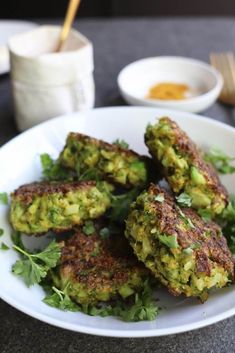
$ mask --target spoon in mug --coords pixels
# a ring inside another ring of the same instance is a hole
[[[60,35],[57,47],[55,51],[56,52],[60,52],[62,49],[67,39],[74,20],[76,14],[81,1],[82,0],[70,0],[67,10],[65,18],[62,29]]]

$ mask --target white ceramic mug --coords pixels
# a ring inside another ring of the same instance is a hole
[[[75,111],[89,109],[94,106],[95,92],[93,73],[94,68],[93,57],[93,48],[91,42],[76,30],[72,29],[62,52],[56,53],[55,50],[61,28],[58,26],[42,26],[29,32],[17,35],[10,39],[9,44],[12,86],[16,121],[19,130],[24,130],[53,117]]]

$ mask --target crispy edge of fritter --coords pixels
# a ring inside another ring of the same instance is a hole
[[[227,205],[228,201],[228,193],[226,189],[222,184],[216,171],[211,164],[206,162],[203,158],[203,153],[191,139],[187,134],[187,133],[180,128],[179,125],[168,117],[161,118],[157,124],[162,121],[167,121],[168,126],[169,125],[173,132],[177,146],[177,150],[187,155],[191,162],[191,165],[197,167],[203,174],[206,180],[207,184],[211,189],[213,191],[220,195],[223,200],[224,200]],[[156,159],[156,156],[153,157]]]
[[[149,196],[156,196],[160,194],[164,194],[164,201],[161,203],[154,201],[150,202],[149,206],[158,217],[159,230],[161,234],[177,235],[177,240],[182,249],[186,249],[196,242],[199,242],[201,248],[192,250],[196,253],[196,266],[198,272],[204,272],[209,276],[211,270],[210,265],[210,261],[215,262],[223,267],[234,280],[234,265],[231,253],[227,245],[227,239],[223,236],[220,226],[212,221],[206,222],[198,215],[196,211],[190,208],[181,208],[181,212],[188,218],[190,219],[194,226],[195,227],[185,230],[178,227],[180,220],[180,209],[170,194],[163,189],[153,184],[151,184],[148,191]],[[204,234],[210,232],[211,237]]]
[[[66,148],[68,143],[70,139],[81,141],[84,143],[89,144],[95,145],[96,147],[101,149],[105,149],[111,152],[115,152],[120,154],[123,155],[135,157],[141,160],[143,157],[134,151],[128,148],[124,148],[119,145],[115,144],[112,144],[99,139],[94,138],[84,134],[72,132],[70,132],[67,137],[66,142],[66,143],[63,150]],[[61,152],[63,155],[63,151]]]
[[[71,191],[76,191],[88,189],[96,186],[96,181],[82,181],[80,182],[35,182],[27,184],[21,186],[10,195],[14,199],[18,199],[22,202],[27,204],[31,202],[35,196],[39,197],[45,195],[61,193],[65,195],[67,193]]]

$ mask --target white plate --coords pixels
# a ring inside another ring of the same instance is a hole
[[[40,177],[40,170],[39,156],[42,152],[47,152],[56,158],[64,143],[68,131],[77,131],[104,139],[110,142],[118,138],[126,140],[135,151],[146,154],[147,150],[144,144],[143,136],[147,123],[154,122],[156,117],[167,115],[178,122],[200,146],[219,145],[227,153],[234,156],[235,152],[234,144],[235,136],[235,129],[226,125],[204,117],[200,117],[192,114],[150,108],[132,107],[114,107],[112,108],[97,109],[84,113],[77,113],[54,119],[33,128],[15,138],[0,149],[0,191],[10,192],[21,184],[30,182]],[[112,317],[107,318],[93,317],[80,313],[63,312],[48,306],[41,301],[44,295],[39,285],[28,289],[20,278],[14,276],[11,272],[11,267],[17,258],[17,254],[13,250],[5,251],[0,251],[0,297],[11,305],[29,315],[50,324],[75,331],[99,335],[122,337],[133,337],[156,336],[171,334],[187,331],[211,324],[235,314],[235,287],[232,286],[212,293],[208,301],[202,305],[195,299],[176,298],[168,294],[166,290],[160,290],[157,294],[160,300],[159,305],[164,308],[155,321],[148,322],[126,323]],[[6,206],[0,206],[0,227],[5,229],[5,234],[0,240],[11,245],[9,224],[7,220],[8,216],[8,210]],[[235,176],[226,176],[223,180],[230,192],[235,192]]]
[[[161,108],[175,109],[183,111],[194,112],[202,112],[214,103],[218,97],[222,89],[223,81],[221,74],[211,66],[201,61],[190,58],[174,56],[160,56],[158,57],[152,57],[139,60],[132,63],[123,68],[119,74],[117,79],[120,92],[126,102],[132,105],[153,106]],[[178,100],[170,100],[148,99],[146,97],[149,91],[152,86],[163,82],[169,82],[185,84],[192,88],[191,96],[186,99]]]
[[[37,24],[29,22],[8,20],[0,20],[0,74],[8,73],[9,69],[9,57],[7,45],[8,41],[13,35],[30,30],[36,27],[38,25]]]

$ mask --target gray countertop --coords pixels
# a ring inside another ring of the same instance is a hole
[[[96,106],[125,105],[118,92],[116,80],[118,72],[126,65],[132,61],[148,56],[163,55],[178,55],[192,57],[208,61],[209,52],[216,51],[235,50],[235,18],[173,19],[169,18],[165,19],[150,19],[80,20],[75,26],[94,43],[95,57]],[[206,328],[182,334],[165,337],[140,339],[119,339],[98,337],[70,332],[47,325],[23,314],[0,301],[0,353],[31,353],[64,352],[73,353],[77,352],[86,353],[90,352],[97,353],[134,352],[142,353],[146,352],[177,353],[191,352],[210,353],[231,353],[235,352],[235,317],[216,324]],[[18,133],[14,123],[13,107],[11,101],[9,75],[0,76],[0,144],[5,143]],[[205,115],[235,126],[235,109],[216,104],[204,113]]]

